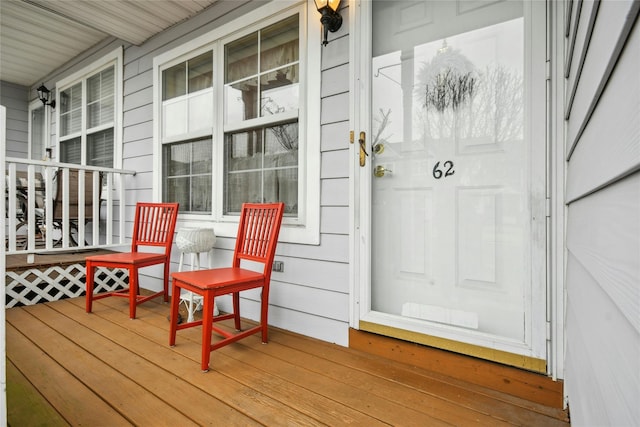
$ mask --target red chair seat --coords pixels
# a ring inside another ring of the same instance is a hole
[[[256,287],[262,286],[265,278],[263,273],[245,269],[229,267],[230,268],[222,268],[207,270],[181,272],[172,274],[172,278],[181,282],[185,289],[193,287],[198,291],[213,290],[222,290],[227,291],[228,288],[238,284],[242,284],[243,289],[249,289],[251,282],[255,282]]]

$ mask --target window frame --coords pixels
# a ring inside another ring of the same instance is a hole
[[[300,53],[299,57],[300,91],[299,107],[297,114],[299,131],[298,176],[298,217],[284,217],[280,236],[281,241],[316,245],[320,243],[320,79],[321,34],[319,23],[315,17],[315,6],[312,0],[292,1],[287,0],[269,3],[207,33],[155,57],[153,62],[154,136],[154,155],[153,194],[155,200],[162,200],[164,180],[162,173],[162,144],[176,141],[163,140],[162,107],[162,71],[194,57],[208,49],[213,50],[213,78],[214,116],[211,134],[213,144],[212,175],[212,212],[204,214],[181,213],[179,217],[182,226],[200,226],[213,225],[218,236],[235,238],[239,216],[223,214],[224,158],[224,134],[236,129],[225,125],[224,118],[224,52],[225,44],[277,22],[296,13],[300,15]],[[266,124],[272,122],[259,118],[251,124]]]
[[[82,110],[81,131],[65,135],[65,140],[80,137],[82,147],[81,164],[87,166],[87,137],[113,127],[113,161],[112,168],[122,168],[122,139],[123,83],[123,48],[119,47],[103,56],[80,70],[56,82],[56,100],[60,101],[61,92],[82,82]],[[114,109],[113,126],[107,125],[92,126],[91,133],[87,132],[87,108],[88,104],[86,85],[87,80],[110,66],[114,66]],[[56,145],[55,150],[57,159],[61,159],[61,109],[56,105]]]

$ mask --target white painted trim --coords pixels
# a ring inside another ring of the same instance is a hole
[[[7,403],[6,392],[7,388],[6,373],[6,311],[5,304],[2,304],[2,309],[0,313],[0,395],[0,425],[7,425]],[[5,177],[6,142],[6,107],[0,104],[0,146],[4,148],[0,152],[0,175]],[[0,246],[0,271],[6,271],[5,243]],[[3,280],[3,286],[0,286],[0,301],[6,301],[6,291]],[[0,229],[5,231],[6,221],[6,215],[2,214],[0,217]],[[0,212],[5,212],[6,204],[5,197],[0,198]]]
[[[284,218],[279,241],[318,245],[320,241],[320,70],[321,45],[319,23],[314,15],[307,11],[315,9],[311,0],[304,2],[287,0],[269,3],[248,13],[241,18],[228,23],[153,58],[153,115],[154,119],[153,134],[153,199],[159,201],[162,197],[162,187],[161,141],[162,137],[160,82],[162,70],[210,49],[214,52],[214,70],[220,70],[224,61],[223,54],[224,43],[243,34],[282,19],[283,13],[296,11],[300,16],[302,41],[307,47],[300,52],[300,75],[304,77],[300,92],[300,104],[305,106],[304,114],[298,115],[300,140],[299,149],[299,182],[307,184],[299,196],[297,218]],[[180,226],[204,227],[208,225],[214,227],[217,235],[224,237],[235,237],[237,230],[237,217],[222,215],[223,200],[221,174],[216,175],[216,171],[222,171],[224,164],[222,140],[224,136],[222,98],[223,74],[214,72],[214,107],[215,123],[221,124],[212,133],[214,145],[212,178],[214,193],[212,214],[180,214]]]
[[[565,232],[566,228],[565,183],[566,166],[565,161],[565,137],[564,106],[565,86],[563,63],[565,56],[564,24],[570,22],[570,17],[563,15],[571,11],[561,2],[548,2],[549,13],[548,22],[548,36],[551,40],[548,53],[551,64],[551,69],[548,105],[548,128],[547,145],[549,152],[549,170],[548,195],[550,202],[548,241],[548,280],[549,298],[548,319],[550,323],[550,346],[547,358],[547,372],[555,379],[564,377],[565,345],[565,318],[566,296],[565,283],[566,261]],[[565,389],[565,404],[567,398]]]

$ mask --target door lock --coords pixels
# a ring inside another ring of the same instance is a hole
[[[383,166],[379,165],[375,167],[374,171],[374,175],[377,177],[382,177],[386,174],[384,173],[391,173],[392,171],[388,169],[387,169]]]

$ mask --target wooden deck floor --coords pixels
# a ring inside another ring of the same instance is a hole
[[[126,299],[109,298],[94,302],[94,314],[85,314],[83,297],[55,302],[7,309],[7,350],[8,412],[10,425],[171,426],[208,425],[296,425],[367,425],[429,426],[446,425],[478,425],[567,426],[566,413],[419,368],[272,328],[269,345],[261,345],[258,334],[214,352],[209,373],[200,372],[200,328],[179,331],[176,348],[168,347],[168,305],[153,301],[138,307],[139,319],[129,320]]]

